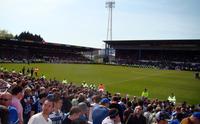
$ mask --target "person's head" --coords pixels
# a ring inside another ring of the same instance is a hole
[[[12,96],[9,92],[4,92],[1,94],[0,103],[0,104],[6,106],[7,107],[11,104]]]
[[[61,94],[59,93],[55,93],[54,96],[54,108],[57,110],[61,110],[63,103],[63,101],[61,97],[60,98]]]
[[[109,107],[110,103],[110,100],[107,98],[102,98],[100,102],[100,104],[106,107]]]
[[[11,89],[11,93],[14,97],[15,96],[19,99],[21,100],[23,98],[24,94],[23,88],[20,86],[15,86]]]
[[[78,119],[80,117],[81,113],[81,109],[77,106],[74,106],[70,109],[69,116],[68,118],[73,121],[74,120]]]
[[[98,95],[94,95],[92,98],[92,101],[95,103],[99,103],[101,99],[102,98]]]
[[[46,115],[49,115],[53,110],[53,105],[54,105],[52,100],[46,99],[43,104],[42,107],[42,113]]]
[[[109,116],[112,120],[116,121],[120,121],[119,112],[116,108],[113,108],[109,110]]]
[[[32,93],[32,91],[30,87],[28,87],[24,89],[24,95],[26,95],[30,96]]]
[[[191,117],[192,122],[195,124],[200,124],[200,112],[194,112]]]
[[[89,109],[86,103],[84,102],[82,102],[78,104],[78,106],[81,110],[82,114],[87,114],[89,111]]]
[[[134,110],[134,114],[138,115],[139,117],[142,113],[142,108],[139,104],[138,106],[136,106]]]

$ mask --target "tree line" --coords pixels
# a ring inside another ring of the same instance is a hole
[[[16,39],[20,41],[24,40],[28,40],[38,42],[44,42],[44,39],[39,35],[30,33],[29,31],[25,31],[20,33],[19,35],[15,35],[15,36],[11,33],[10,33],[6,30],[1,30],[0,28],[0,39]]]

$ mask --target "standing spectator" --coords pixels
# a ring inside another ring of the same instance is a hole
[[[78,106],[81,110],[81,114],[79,118],[79,122],[82,123],[80,122],[85,123],[89,122],[88,121],[89,109],[89,108],[85,102],[82,102],[78,104]]]
[[[109,114],[109,109],[108,109],[110,102],[108,98],[103,98],[102,100],[101,98],[100,105],[95,107],[93,111],[92,116],[93,124],[101,124],[104,118],[105,119]]]
[[[132,104],[129,100],[127,103],[127,107],[123,114],[123,118],[124,122],[126,122],[130,114],[133,113]]]
[[[194,112],[190,117],[184,118],[181,122],[181,124],[200,124],[200,112]]]
[[[100,103],[101,97],[98,95],[96,95],[92,97],[93,104],[92,102],[89,112],[89,121],[92,122],[93,122],[92,117],[92,113],[95,107],[99,106],[99,101]]]
[[[52,124],[52,122],[50,118],[49,119],[49,114],[52,112],[53,108],[53,101],[49,99],[46,99],[44,103],[43,104],[42,108],[42,112],[36,114],[31,117],[28,123],[29,124]]]
[[[123,109],[121,105],[119,103],[118,105],[119,99],[119,97],[118,96],[114,96],[113,95],[112,100],[110,104],[109,108],[114,108],[118,110],[119,116],[122,123],[123,123]]]
[[[62,96],[63,102],[62,109],[61,107],[62,112],[67,113],[69,112],[72,106],[72,104],[68,94],[68,91],[64,90],[66,91],[63,91]]]
[[[30,71],[31,73],[31,78],[33,76],[34,70],[32,67]]]
[[[34,68],[35,75],[37,78],[39,69],[37,66],[36,68]]]
[[[11,90],[12,97],[11,106],[13,106],[17,109],[19,120],[19,124],[23,124],[23,109],[22,105],[20,101],[23,97],[24,96],[23,89],[21,86],[14,86]]]
[[[109,116],[106,117],[102,122],[102,124],[121,124],[121,123],[118,110],[114,108],[113,108],[109,110]]]
[[[24,124],[27,124],[29,119],[31,115],[32,105],[33,101],[32,97],[32,93],[31,88],[27,87],[26,89],[25,87],[24,93],[24,97],[21,101],[21,102],[23,109],[23,114]]]
[[[146,119],[142,114],[142,107],[140,106],[136,106],[133,114],[131,114],[127,120],[126,124],[148,124],[146,123]]]
[[[7,107],[8,111],[8,124],[18,124],[19,122],[18,114],[16,108],[12,106],[10,106],[12,98],[12,96],[9,92],[6,92],[2,93],[0,100],[0,105],[2,105],[6,107]]]
[[[2,105],[0,105],[0,124],[8,124],[8,108]]]
[[[79,107],[75,106],[73,106],[70,111],[67,115],[63,122],[61,123],[64,124],[71,124],[80,117],[81,113],[81,109]]]
[[[153,112],[152,114],[153,110],[153,107],[150,105],[147,106],[147,111],[143,113],[145,114],[143,114],[147,121],[147,124],[152,124],[153,122]]]
[[[167,119],[171,119],[170,118],[166,112],[164,111],[160,111],[156,113],[156,118],[157,124],[168,124],[168,123]]]
[[[49,117],[52,121],[52,124],[62,124],[62,121],[65,119],[66,115],[66,114],[61,111],[61,108],[63,104],[63,100],[59,97],[61,95],[57,94],[53,94],[55,95],[54,106],[54,110],[53,111],[49,116]]]
[[[22,74],[25,75],[25,66],[23,66],[22,70]]]

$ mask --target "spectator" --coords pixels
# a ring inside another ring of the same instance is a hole
[[[17,109],[19,120],[19,124],[23,124],[23,108],[21,103],[20,100],[22,100],[22,99],[24,95],[23,88],[20,86],[14,86],[11,90],[12,97],[11,106],[13,106]]]
[[[102,100],[101,98],[100,105],[95,107],[93,111],[92,116],[93,124],[101,124],[104,118],[105,119],[109,114],[109,109],[108,109],[110,102],[108,98],[103,98]]]
[[[123,124],[123,109],[121,105],[117,103],[120,101],[118,101],[119,97],[117,96],[113,96],[112,100],[110,104],[109,108],[116,108],[118,111],[120,118],[120,119]]]
[[[99,103],[101,99],[102,98],[98,95],[94,95],[92,98],[93,103],[91,105],[89,112],[89,121],[92,122],[93,122],[92,117],[92,113],[95,107],[99,106]]]
[[[81,113],[81,109],[79,107],[75,106],[73,106],[70,111],[67,115],[63,122],[61,123],[64,124],[71,124],[80,117]]]
[[[6,92],[2,93],[2,94],[0,98],[0,105],[2,105],[6,107],[7,107],[8,111],[8,124],[18,124],[19,122],[18,114],[16,108],[12,106],[10,106],[11,104],[12,96],[9,92]]]
[[[62,123],[66,116],[66,113],[63,113],[61,110],[61,108],[63,104],[63,100],[59,97],[61,95],[57,94],[53,94],[55,95],[54,106],[54,110],[53,111],[49,116],[49,117],[52,121],[52,124],[62,124]]]
[[[28,123],[29,124],[52,124],[52,122],[50,118],[49,119],[49,114],[52,112],[53,108],[53,101],[49,99],[46,99],[44,103],[43,104],[42,108],[42,112],[36,114],[31,117]]]
[[[22,100],[21,99],[21,103],[23,108],[23,114],[24,124],[27,124],[30,117],[31,116],[32,104],[33,103],[32,94],[31,88],[27,87],[28,88],[25,88],[24,92],[24,96]]]
[[[142,114],[142,107],[140,106],[136,106],[133,114],[131,114],[127,120],[126,124],[148,124],[146,123],[146,119]]]
[[[2,105],[0,105],[0,124],[8,124],[8,108]]]
[[[102,122],[102,124],[121,124],[121,120],[120,119],[118,110],[114,108],[113,108],[109,110],[109,116],[106,117]]]
[[[181,122],[181,124],[200,124],[200,112],[194,112],[190,117],[184,118]]]

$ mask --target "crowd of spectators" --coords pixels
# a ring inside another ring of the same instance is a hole
[[[138,51],[136,51],[132,53],[129,51],[130,52],[125,52],[125,55],[122,51],[122,53],[118,53],[115,60],[116,63],[122,65],[132,65],[140,67],[158,68],[161,69],[179,70],[196,71],[200,71],[200,56],[196,53],[178,52],[179,51],[172,52],[168,51],[162,52],[164,51],[157,52],[159,51],[149,51],[143,52],[139,54]]]
[[[9,55],[9,57],[5,55],[6,56],[1,56],[0,59],[0,63],[91,63],[91,60],[83,55],[81,54],[75,53],[77,54],[73,53],[68,53],[60,55],[59,54],[55,55],[47,54],[43,56],[39,55],[38,56],[34,55],[33,56],[29,56],[29,57],[28,59],[26,55],[22,56],[24,54],[22,53],[22,54],[18,55],[20,54],[15,54]]]
[[[10,72],[5,69],[0,71],[0,89],[1,87],[0,96],[0,118],[1,124],[48,124],[85,124],[90,123],[97,124],[168,124],[166,123],[175,124],[190,124],[189,121],[193,124],[200,124],[200,105],[190,105],[185,102],[184,103],[176,104],[167,100],[163,101],[156,99],[148,100],[148,95],[128,97],[128,96],[123,97],[120,93],[112,94],[107,91],[102,92],[97,89],[75,85],[71,82],[65,83],[61,83],[60,81],[53,79],[47,79],[43,77],[36,77],[14,71]]]

